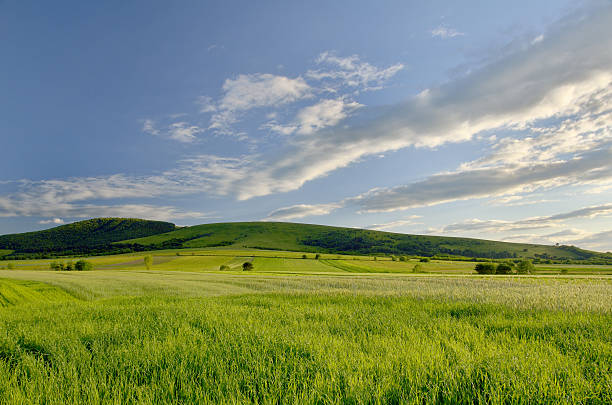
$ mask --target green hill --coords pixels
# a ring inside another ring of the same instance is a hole
[[[174,224],[167,222],[120,218],[98,218],[72,223],[41,231],[7,235],[0,236],[0,252],[10,253],[14,256],[23,253],[59,253],[66,254],[83,252],[88,253],[94,250],[106,250],[112,242],[129,239],[149,236],[172,231],[176,228]]]
[[[589,251],[570,246],[555,246],[513,243],[466,238],[414,235],[359,229],[292,223],[270,222],[217,223],[178,228],[173,224],[165,222],[118,218],[99,218],[74,223],[42,231],[0,236],[0,255],[7,259],[46,257],[68,255],[122,253],[126,252],[161,249],[222,247],[331,253],[435,256],[459,259],[464,258],[528,258],[541,260],[576,261],[596,263],[612,263],[612,255]]]
[[[554,246],[501,242],[467,238],[413,235],[359,229],[292,223],[268,222],[245,222],[241,223],[228,223],[206,224],[182,228],[168,233],[119,242],[157,247],[192,248],[227,246],[238,248],[251,248],[336,253],[412,255],[432,256],[437,255],[489,258],[522,258],[562,260],[593,260],[597,258],[608,261],[612,258],[602,254],[577,248],[572,246]]]

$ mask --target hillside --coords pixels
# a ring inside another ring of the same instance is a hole
[[[201,248],[206,247],[228,246],[244,248],[270,249],[315,252],[367,254],[421,255],[426,256],[440,255],[493,258],[522,258],[564,260],[586,260],[605,256],[598,253],[584,250],[571,246],[554,246],[501,242],[477,239],[433,236],[413,235],[358,229],[305,224],[270,222],[245,222],[241,223],[228,223],[206,224],[182,228],[168,233],[120,242],[124,243],[163,247]]]
[[[150,236],[175,230],[175,225],[167,222],[120,218],[96,218],[73,223],[41,231],[7,235],[0,236],[0,253],[7,254],[13,252],[13,256],[20,253],[57,253],[70,254],[70,252],[89,252],[93,249],[103,250],[108,249],[110,243],[122,240]]]

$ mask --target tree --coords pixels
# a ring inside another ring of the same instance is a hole
[[[150,270],[152,266],[153,263],[153,259],[151,255],[147,255],[143,257],[144,263],[144,264],[148,270]]]
[[[65,264],[64,269],[64,270],[68,271],[72,271],[74,268],[72,261],[69,261]]]
[[[307,255],[305,254],[303,254],[302,257],[302,259],[307,259]]]
[[[517,273],[520,274],[530,274],[535,272],[535,268],[531,260],[525,259],[527,260],[522,260],[517,266]]]
[[[219,271],[226,271],[230,270],[230,267],[228,265],[222,264],[224,265],[221,265],[219,269],[221,270]]]
[[[251,262],[244,262],[242,266],[243,270],[244,271],[248,271],[252,270],[254,266],[253,265]]]
[[[8,264],[7,262],[7,269],[10,270],[14,269],[14,264],[9,262]]]
[[[315,256],[315,260],[319,260],[320,258],[320,254],[317,253]]]
[[[415,273],[424,273],[423,267],[422,265],[417,263],[413,268],[412,272]]]
[[[424,257],[419,260],[421,262],[428,262],[431,260],[427,257]]]
[[[407,260],[406,256],[401,256],[400,255],[399,260],[403,262],[407,261]]]
[[[497,267],[495,273],[498,274],[511,274],[512,272],[512,268],[509,264],[505,263],[500,263]]]
[[[62,262],[54,261],[50,263],[50,267],[51,269],[56,271],[60,271],[64,270],[64,263]]]
[[[75,264],[74,268],[78,271],[85,271],[92,270],[93,268],[93,264],[90,262],[83,259],[79,259]]]
[[[495,274],[495,265],[492,263],[477,263],[475,267],[475,271],[479,274]]]

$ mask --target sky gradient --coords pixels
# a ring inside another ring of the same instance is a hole
[[[612,251],[612,3],[608,1],[554,1],[498,2],[316,1],[132,2],[63,2],[37,4],[19,1],[0,1],[0,90],[2,153],[0,161],[0,234],[38,230],[86,218],[114,216],[167,220],[182,225],[231,221],[276,220],[366,228],[408,233],[471,237],[518,242],[570,244],[600,251]]]

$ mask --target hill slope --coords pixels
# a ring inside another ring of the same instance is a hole
[[[128,239],[149,236],[172,231],[176,228],[174,224],[167,222],[120,218],[98,218],[73,223],[41,231],[7,235],[0,236],[0,250],[12,251],[19,253],[64,252],[69,250],[84,251],[98,247],[102,248],[113,242]]]
[[[572,246],[552,246],[501,242],[476,239],[433,236],[413,235],[358,229],[305,224],[270,222],[245,222],[241,223],[228,223],[206,224],[182,228],[168,233],[120,242],[152,246],[158,246],[191,248],[221,246],[229,246],[241,248],[276,249],[299,251],[369,254],[380,253],[402,255],[447,255],[471,257],[502,258],[528,258],[582,260],[599,257],[600,253],[583,250]]]

